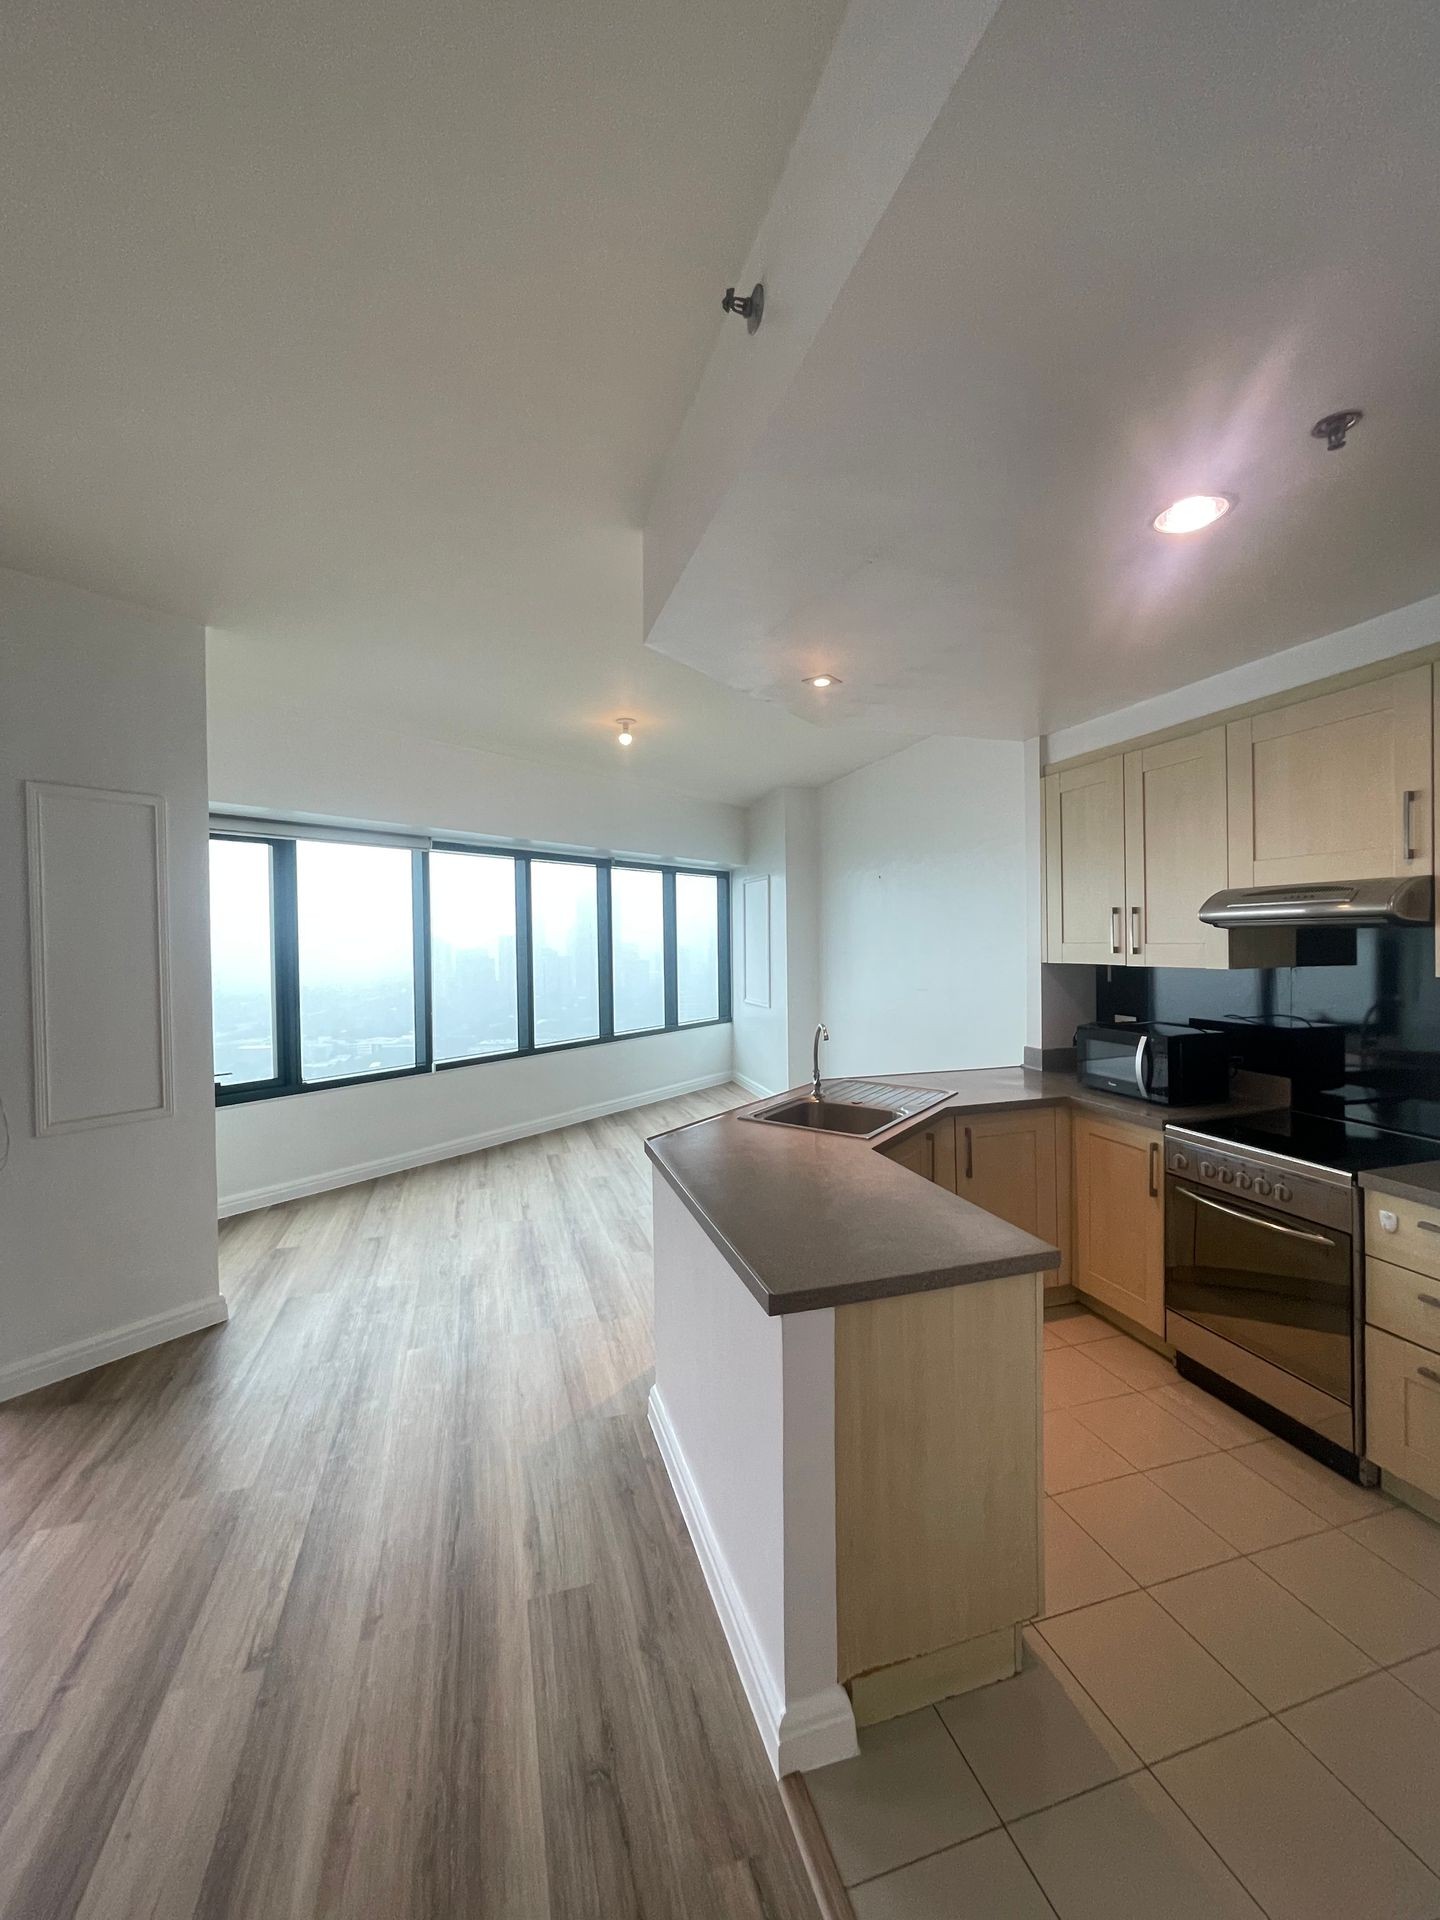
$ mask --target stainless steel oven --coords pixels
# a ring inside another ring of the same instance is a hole
[[[1225,1143],[1198,1130],[1166,1129],[1165,1292],[1167,1337],[1183,1361],[1240,1390],[1244,1404],[1279,1415],[1274,1425],[1339,1466],[1360,1475],[1363,1451],[1362,1312],[1358,1191],[1352,1175]]]

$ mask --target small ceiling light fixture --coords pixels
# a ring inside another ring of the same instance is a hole
[[[811,676],[806,676],[803,681],[805,685],[821,690],[841,684],[839,676],[826,673],[822,673]]]
[[[1316,422],[1311,430],[1312,437],[1325,440],[1329,451],[1343,450],[1348,433],[1363,419],[1363,413],[1357,409],[1343,409],[1324,416]]]
[[[633,741],[633,719],[628,717],[620,717],[617,722],[619,730],[617,737],[618,743],[623,747],[629,747]]]
[[[1157,514],[1151,523],[1154,529],[1166,534],[1181,535],[1193,533],[1212,525],[1227,513],[1235,504],[1235,496],[1219,495],[1191,495],[1179,499]]]

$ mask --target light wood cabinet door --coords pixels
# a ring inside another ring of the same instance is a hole
[[[957,1114],[955,1118],[956,1190],[961,1197],[1057,1247],[1062,1253],[1062,1268],[1046,1274],[1046,1290],[1069,1285],[1069,1152],[1068,1115],[1046,1109],[995,1113]],[[1067,1163],[1062,1170],[1059,1157],[1062,1129]]]
[[[1124,930],[1127,961],[1138,965],[1225,968],[1228,962],[1228,940],[1225,931],[1201,924],[1198,911],[1208,897],[1226,887],[1228,880],[1226,729],[1219,726],[1124,755],[1126,908]]]
[[[1434,1353],[1372,1326],[1366,1328],[1366,1452],[1377,1465],[1435,1498],[1440,1498],[1440,1363]]]
[[[1161,1131],[1077,1113],[1073,1120],[1075,1241],[1074,1286],[1163,1339],[1164,1335],[1163,1155]]]
[[[944,1112],[921,1130],[895,1145],[881,1150],[897,1163],[952,1192],[956,1191],[955,1125],[953,1115]]]
[[[1432,668],[1427,664],[1231,723],[1227,730],[1230,853],[1228,884],[1241,887],[1336,881],[1429,872],[1432,867]]]
[[[1051,962],[1082,964],[1124,964],[1125,846],[1123,755],[1048,775],[1045,780],[1046,952]]]

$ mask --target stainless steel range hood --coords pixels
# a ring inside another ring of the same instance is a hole
[[[1406,926],[1429,924],[1432,917],[1433,877],[1425,875],[1319,884],[1228,889],[1215,893],[1201,906],[1199,918],[1207,924],[1228,929],[1273,928]]]

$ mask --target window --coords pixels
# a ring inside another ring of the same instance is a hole
[[[277,1038],[273,957],[272,848],[263,841],[212,839],[210,846],[210,927],[212,968],[214,1072],[217,1083],[240,1087],[273,1080],[277,1072]]]
[[[452,1061],[518,1051],[519,1043],[516,925],[516,860],[511,856],[432,851],[429,876],[431,979],[434,1059]]]
[[[664,875],[658,870],[616,867],[611,872],[611,906],[613,1029],[617,1035],[665,1027]]]
[[[676,905],[677,999],[678,1023],[684,1025],[713,1021],[720,1017],[720,962],[719,879],[713,875],[678,873],[675,880]]]
[[[535,859],[530,864],[531,920],[531,952],[533,975],[534,1045],[538,1048],[596,1038],[600,1032],[597,869],[591,864]]]
[[[414,936],[412,914],[412,854],[402,848],[300,840],[296,857],[301,1079],[312,1083],[410,1068],[417,1065]]]
[[[216,1101],[227,1104],[527,1055],[730,1019],[728,876],[477,846],[453,846],[227,819],[216,823],[210,844]]]

